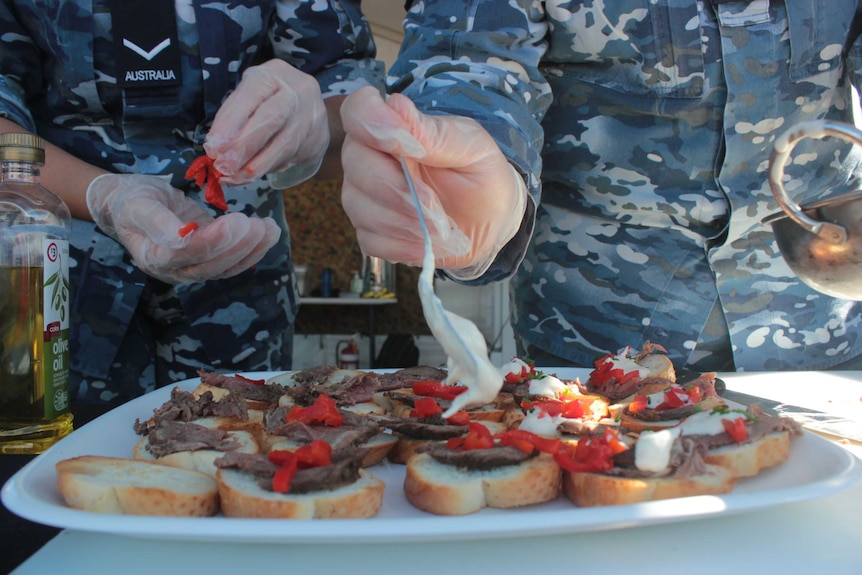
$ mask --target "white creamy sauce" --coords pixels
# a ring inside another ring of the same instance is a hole
[[[665,401],[665,392],[670,390],[673,387],[683,391],[681,398],[683,398],[683,406],[693,405],[693,403],[688,395],[681,386],[671,386],[662,391],[647,395],[646,400],[647,407],[654,408],[661,404]]]
[[[435,258],[430,238],[427,233],[423,214],[411,182],[408,180],[425,234],[425,252],[418,284],[418,289],[423,313],[430,330],[447,355],[448,378],[445,383],[452,384],[459,383],[468,389],[453,400],[449,408],[442,414],[445,419],[461,410],[491,403],[497,396],[503,384],[503,379],[497,369],[489,359],[486,341],[476,325],[470,320],[446,310],[434,290],[433,279],[435,271]],[[402,157],[401,162],[408,178],[407,168]]]
[[[710,412],[704,411],[692,415],[686,418],[682,423],[677,426],[681,431],[683,435],[716,435],[725,432],[722,420],[733,421],[741,417],[746,418],[744,414],[738,411],[730,411],[726,413]]]
[[[568,386],[555,376],[549,375],[545,375],[540,378],[530,380],[528,388],[528,393],[532,395],[538,395],[557,398],[563,390],[567,389]]]
[[[635,465],[639,470],[660,473],[669,469],[671,448],[674,441],[680,434],[680,428],[672,428],[658,431],[652,431],[648,430],[642,431],[635,445]]]
[[[520,379],[523,373],[530,373],[530,366],[524,361],[516,357],[499,368],[500,375],[504,379],[510,376],[516,376]]]
[[[519,425],[519,429],[532,432],[539,435],[552,437],[558,435],[557,428],[565,419],[560,416],[552,416],[540,409],[535,408],[528,411],[524,418]]]

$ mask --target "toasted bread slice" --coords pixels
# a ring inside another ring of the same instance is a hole
[[[756,441],[721,447],[708,450],[706,457],[706,463],[722,466],[738,477],[747,477],[757,475],[764,469],[780,464],[788,458],[791,446],[791,434],[787,431],[777,431],[766,435]]]
[[[235,469],[219,469],[216,477],[218,482],[222,513],[228,517],[297,519],[347,519],[372,517],[378,513],[382,505],[385,483],[366,470],[360,470],[360,477],[356,482],[336,489],[319,491],[302,494],[285,494],[266,490],[258,484],[258,479],[252,474]]]
[[[76,509],[100,513],[136,515],[169,516],[212,516],[219,510],[218,486],[214,478],[204,473],[160,464],[154,462],[103,456],[81,456],[60,461],[56,465],[58,489],[67,505]]]
[[[540,503],[554,499],[560,494],[561,471],[551,455],[541,454],[516,465],[508,465],[485,471],[465,470],[437,461],[427,453],[418,453],[407,461],[404,485],[405,496],[410,503],[419,509],[439,515],[464,515],[477,512],[484,508],[511,508]]]
[[[715,495],[729,493],[733,489],[738,478],[726,468],[716,465],[707,465],[704,474],[684,478],[675,476],[640,478],[620,477],[597,473],[563,471],[563,492],[576,506],[585,507],[631,504],[657,500],[703,495]]]

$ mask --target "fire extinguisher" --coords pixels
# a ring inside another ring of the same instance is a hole
[[[336,347],[337,363],[340,369],[359,369],[359,348],[352,337],[348,340],[339,341]]]

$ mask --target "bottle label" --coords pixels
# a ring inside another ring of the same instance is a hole
[[[67,240],[47,238],[43,240],[43,266],[44,270],[43,303],[45,418],[50,420],[69,411],[69,355],[70,340],[69,329],[70,319],[69,270],[69,245]]]

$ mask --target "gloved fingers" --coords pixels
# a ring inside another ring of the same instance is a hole
[[[341,107],[340,114],[345,132],[361,144],[395,156],[403,155],[407,157],[422,158],[425,154],[425,148],[411,133],[410,126],[398,112],[389,105],[374,87],[365,87],[356,91],[346,98]]]
[[[236,268],[237,264],[257,249],[259,244],[267,234],[266,224],[257,218],[249,218],[241,213],[225,215],[206,227],[196,231],[188,236],[189,242],[183,249],[171,250],[154,244],[145,237],[130,247],[130,252],[136,264],[147,273],[170,283],[179,283],[201,281],[226,277],[224,272]],[[240,216],[232,218],[228,216]]]
[[[264,228],[264,235],[254,248],[243,258],[222,273],[221,278],[227,278],[236,275],[248,269],[252,266],[260,261],[265,255],[277,242],[281,236],[282,230],[272,218],[264,218],[260,220]]]
[[[119,239],[125,244],[129,239],[139,235],[145,237],[154,244],[168,250],[180,249],[189,243],[189,237],[182,237],[179,232],[180,228],[191,221],[195,222],[203,229],[212,221],[212,217],[190,199],[184,197],[178,190],[176,194],[187,201],[181,203],[181,209],[167,205],[162,197],[145,194],[127,194],[122,209],[114,209],[113,224]]]
[[[476,165],[489,156],[502,155],[495,140],[480,124],[471,118],[454,115],[430,115],[420,112],[408,97],[397,93],[389,96],[386,103],[403,121],[409,131],[424,149],[426,154],[422,159],[424,165],[441,168],[462,168],[466,165]]]
[[[270,60],[264,64],[250,68],[245,73],[238,87],[226,100],[216,115],[204,147],[210,157],[215,158],[215,167],[223,174],[225,183],[241,184],[306,161],[316,161],[325,151],[328,144],[329,130],[325,107],[317,80],[280,60]]]
[[[417,212],[399,161],[390,155],[364,146],[348,138],[343,148],[342,158],[345,166],[345,176],[342,189],[342,204],[357,233],[357,237],[364,252],[382,257],[390,261],[415,265],[421,264],[424,242]],[[462,255],[468,251],[470,242],[457,228],[442,208],[433,190],[424,183],[420,175],[414,178],[414,183],[432,239],[435,253],[442,257],[449,255]],[[386,244],[385,238],[390,238],[390,243]],[[347,169],[356,165],[359,169]]]
[[[240,218],[227,218],[233,214],[227,214],[208,225],[198,229],[184,237],[177,244],[167,245],[154,241],[152,237],[139,231],[129,232],[124,238],[124,243],[137,265],[146,271],[154,269],[175,269],[211,260],[232,249],[239,240],[251,231],[251,226],[245,214],[238,214]]]

